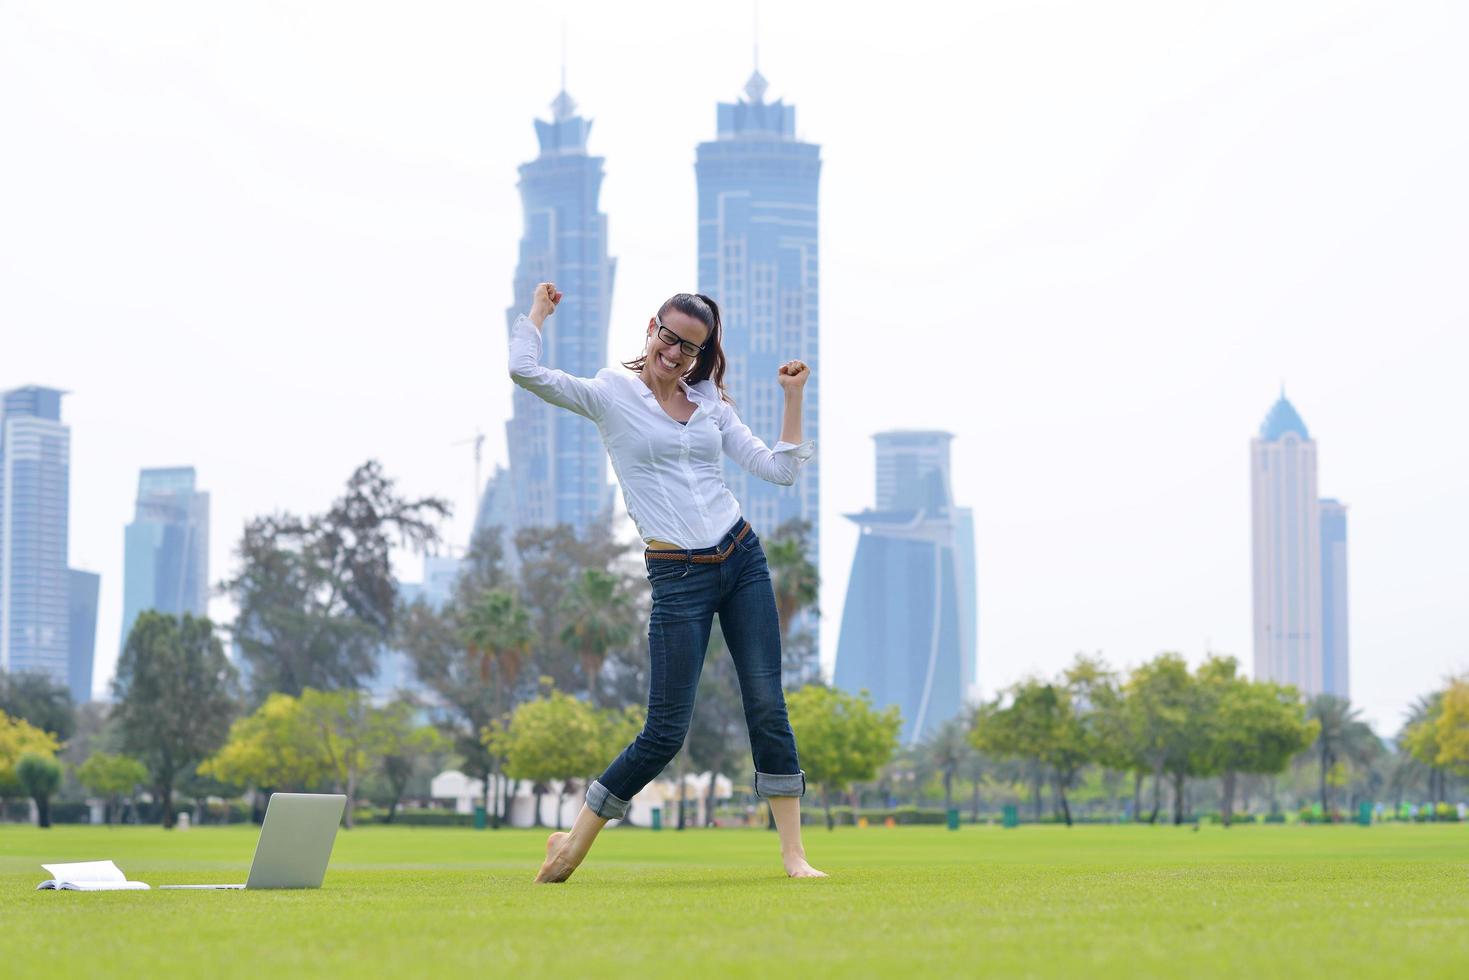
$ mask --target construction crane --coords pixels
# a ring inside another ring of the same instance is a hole
[[[477,429],[473,437],[455,442],[452,446],[457,447],[473,443],[474,469],[474,484],[471,499],[471,527],[473,527],[473,522],[477,517],[477,510],[479,503],[479,496],[482,491],[482,454],[485,437],[484,433]]]

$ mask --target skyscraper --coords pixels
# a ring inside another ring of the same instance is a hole
[[[819,146],[795,138],[795,106],[765,101],[768,84],[757,68],[744,87],[744,100],[717,105],[717,139],[698,144],[696,162],[698,197],[698,289],[720,304],[730,392],[741,419],[760,437],[773,445],[780,433],[784,398],[776,381],[778,365],[797,357],[813,370],[803,404],[804,437],[819,440],[821,419],[818,295],[818,188],[821,164]],[[775,486],[753,477],[726,458],[725,479],[754,527],[764,536],[786,521],[797,517],[809,523],[809,558],[815,563],[819,554],[819,468],[808,466],[792,487]],[[806,616],[801,628],[816,637],[816,618]]]
[[[0,671],[38,671],[69,688],[70,638],[70,577],[67,565],[68,551],[70,429],[60,421],[62,390],[29,385],[0,394]]]
[[[519,168],[524,227],[514,285],[514,303],[507,313],[507,326],[530,307],[535,284],[552,280],[566,296],[543,328],[543,364],[588,378],[606,365],[615,260],[607,255],[607,217],[597,209],[604,159],[586,153],[591,121],[580,116],[564,86],[552,104],[552,119],[534,121],[541,154]],[[589,525],[609,520],[614,492],[606,480],[607,457],[595,425],[586,419],[548,404],[517,386],[513,389],[513,416],[506,424],[511,478],[511,506],[517,528],[569,524],[581,534]]]
[[[1321,501],[1317,495],[1317,447],[1299,413],[1282,393],[1271,409],[1251,445],[1252,475],[1254,678],[1295,685],[1307,698],[1324,692],[1348,697],[1346,616],[1345,509],[1338,501]],[[1327,663],[1328,632],[1330,636],[1331,664]]]
[[[100,575],[91,572],[69,569],[69,661],[68,682],[73,703],[81,704],[91,700],[96,639],[96,626],[100,580]]]
[[[125,529],[124,605],[120,646],[125,646],[131,628],[141,612],[152,610],[175,615],[206,616],[209,590],[209,494],[196,489],[196,475],[193,467],[145,469],[140,473],[134,519]]]
[[[1343,698],[1349,698],[1347,548],[1347,507],[1338,500],[1327,498],[1319,501],[1320,522],[1322,602],[1322,662],[1323,690]]]
[[[852,693],[866,688],[879,708],[897,704],[903,714],[902,742],[911,747],[961,711],[964,699],[975,691],[977,659],[977,597],[972,511],[953,505],[949,474],[949,433],[937,431],[898,431],[876,434],[877,508],[847,516],[862,528],[844,606],[835,667],[835,686]]]

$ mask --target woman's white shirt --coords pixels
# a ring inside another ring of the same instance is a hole
[[[797,444],[780,441],[772,448],[754,435],[708,379],[692,386],[679,382],[697,411],[682,425],[662,409],[653,393],[634,372],[603,368],[593,379],[581,378],[540,364],[541,336],[534,323],[522,314],[512,325],[509,360],[511,380],[544,400],[587,417],[597,424],[623,493],[627,509],[644,541],[658,540],[689,549],[713,547],[740,516],[740,506],[722,478],[721,451],[753,475],[775,484],[791,485],[801,464],[814,454],[814,441]]]

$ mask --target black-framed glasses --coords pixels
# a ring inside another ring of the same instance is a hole
[[[661,318],[655,315],[655,323],[657,327],[659,340],[663,343],[668,345],[677,344],[684,355],[691,357],[697,357],[703,350],[706,345],[696,345],[682,338],[661,323]]]

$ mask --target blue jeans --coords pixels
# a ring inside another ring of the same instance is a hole
[[[752,528],[737,543],[735,539],[745,522],[741,518],[716,546],[680,553],[694,555],[721,553],[734,542],[729,558],[720,563],[696,563],[678,560],[644,558],[653,598],[649,629],[650,689],[646,725],[634,740],[587,790],[587,805],[602,818],[624,818],[631,799],[663,770],[683,745],[692,715],[696,692],[716,612],[738,676],[755,768],[755,792],[761,796],[803,796],[805,786],[781,685],[781,640],[773,589],[763,549]]]

